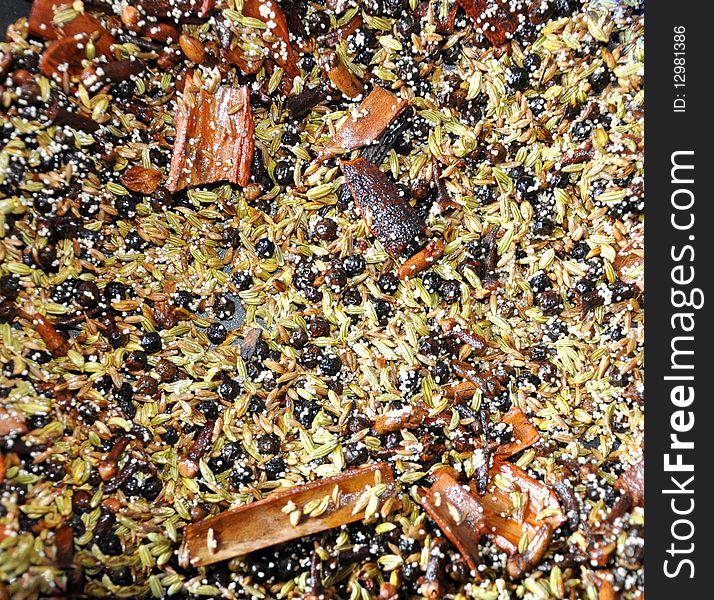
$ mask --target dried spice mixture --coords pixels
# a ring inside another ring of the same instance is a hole
[[[642,435],[643,431],[643,9],[639,0],[324,0],[34,0],[25,17],[8,28],[0,56],[0,598],[45,598],[574,599],[643,599]]]

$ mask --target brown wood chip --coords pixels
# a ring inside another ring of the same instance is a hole
[[[213,95],[201,89],[194,104],[189,105],[186,97],[179,100],[179,106],[174,125],[176,132],[167,188],[173,192],[187,187],[226,180],[242,186],[247,185],[250,177],[250,169],[254,148],[254,126],[247,87],[233,88],[219,87]]]
[[[236,508],[186,527],[184,531],[184,544],[180,553],[180,560],[184,565],[202,566],[250,553],[257,550],[356,521],[364,518],[364,510],[354,511],[356,502],[367,488],[378,483],[390,484],[393,480],[391,469],[386,463],[379,463],[349,471],[337,476],[316,481],[272,494],[262,500]],[[330,503],[326,511],[317,516],[302,516],[301,521],[296,524],[291,523],[290,510],[284,510],[292,505],[300,512],[308,502],[321,500],[326,497],[330,497]],[[340,489],[339,504],[335,505],[332,499],[335,487]],[[385,494],[392,492],[390,486]]]

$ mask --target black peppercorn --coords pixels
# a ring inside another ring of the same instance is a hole
[[[320,371],[324,374],[330,376],[336,375],[340,371],[342,364],[338,356],[332,354],[324,353],[318,360],[318,366]]]
[[[101,298],[101,293],[98,287],[94,282],[88,281],[79,281],[76,286],[75,291],[75,295],[78,303],[83,307],[89,309],[97,306]]]
[[[288,160],[281,160],[275,165],[274,175],[277,182],[282,185],[288,185],[294,182],[294,167]]]
[[[461,300],[461,286],[456,280],[448,280],[443,282],[439,293],[442,298],[447,304],[452,304]]]
[[[234,400],[240,392],[240,384],[236,380],[232,379],[225,379],[218,387],[218,394],[222,399],[230,401]]]
[[[276,479],[281,476],[285,474],[286,467],[285,463],[283,459],[279,457],[274,457],[266,462],[265,467],[265,471],[268,478],[272,480]]]
[[[226,338],[228,333],[226,327],[221,323],[216,322],[209,326],[206,331],[206,334],[210,342],[214,344],[221,344]]]
[[[138,350],[134,350],[127,354],[125,358],[125,366],[131,371],[140,371],[146,368],[148,361],[147,357],[146,352]]]
[[[278,438],[274,435],[264,435],[259,437],[256,441],[256,446],[259,452],[264,455],[273,455],[278,453],[280,449],[280,442]]]
[[[160,334],[156,332],[149,332],[140,337],[139,343],[146,352],[152,354],[160,352],[163,346]]]
[[[379,288],[383,293],[388,294],[394,294],[398,289],[400,282],[398,278],[394,274],[390,273],[383,273],[379,278],[377,284]]]
[[[274,254],[275,248],[274,243],[267,238],[262,238],[256,242],[255,247],[256,254],[261,258],[268,258]]]
[[[333,219],[325,218],[318,222],[315,226],[315,236],[322,241],[331,241],[337,238],[337,224]]]
[[[355,276],[363,273],[366,267],[366,262],[364,258],[360,255],[351,255],[343,258],[342,264],[344,271],[350,276]]]
[[[203,414],[206,419],[211,420],[215,420],[219,417],[219,412],[218,405],[214,402],[210,400],[202,400],[197,407],[199,411]]]

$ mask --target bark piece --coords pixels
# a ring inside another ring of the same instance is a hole
[[[242,555],[293,539],[312,534],[363,519],[365,512],[356,504],[367,487],[382,483],[388,485],[386,493],[390,493],[393,479],[390,467],[385,463],[378,463],[369,466],[351,470],[340,475],[297,486],[291,489],[274,493],[262,500],[230,510],[186,527],[184,531],[184,543],[179,556],[183,565],[202,566]],[[305,517],[294,526],[291,522],[290,511],[285,508],[294,505],[295,509],[301,511],[308,502],[319,500],[329,498],[328,508],[318,516]],[[339,488],[339,494],[335,494],[335,488]]]
[[[399,195],[396,187],[379,168],[369,163],[363,158],[358,158],[352,161],[341,161],[340,165],[353,197],[369,229],[391,255],[398,256],[423,233],[426,226],[424,222],[403,197]]]
[[[432,267],[436,261],[443,255],[445,246],[443,239],[435,239],[429,241],[421,250],[406,261],[398,270],[398,277],[403,280]]]
[[[514,441],[508,442],[499,446],[496,450],[495,455],[495,459],[504,459],[514,455],[535,444],[540,440],[540,435],[523,412],[518,408],[512,408],[502,416],[501,421],[511,425],[512,427]]]
[[[98,38],[94,40],[94,44],[98,54],[109,55],[111,46],[114,42],[114,38],[101,25],[98,20],[86,12],[80,13],[68,23],[54,24],[53,20],[57,10],[72,7],[72,0],[34,0],[28,18],[28,29],[31,34],[45,40],[57,40],[79,34],[91,34],[99,31]]]
[[[268,48],[274,61],[280,66],[291,80],[301,73],[297,65],[297,55],[290,43],[290,36],[286,18],[278,3],[273,0],[245,0],[242,9],[242,15],[263,21],[268,26],[263,36],[264,40],[268,43]]]
[[[556,495],[546,485],[530,476],[522,469],[513,464],[504,462],[494,466],[491,473],[492,479],[499,476],[517,491],[528,494],[527,504],[521,518],[514,514],[513,505],[510,492],[505,491],[493,483],[489,490],[480,500],[484,510],[484,518],[489,531],[493,532],[494,543],[510,555],[517,552],[520,540],[525,532],[532,541],[536,536],[544,523],[554,529],[564,522],[565,517],[560,511],[553,515],[539,518],[540,513],[547,508],[561,510]]]
[[[466,487],[460,484],[445,470],[439,470],[433,475],[434,481],[422,499],[422,505],[426,511],[437,524],[444,534],[457,548],[467,562],[471,569],[477,569],[479,562],[479,546],[481,537],[485,532],[486,523],[484,519],[483,509],[478,499],[469,492]]]
[[[182,20],[188,18],[204,18],[208,16],[215,6],[215,0],[131,0],[127,3],[132,6],[140,7],[140,10],[145,14],[152,17]]]
[[[189,186],[194,186],[225,180],[245,187],[250,179],[250,169],[254,148],[254,125],[249,100],[249,91],[247,87],[233,88],[219,87],[213,95],[202,89],[196,96],[196,102],[190,105],[186,97],[180,99],[175,124],[176,133],[167,187],[172,193]]]
[[[495,46],[501,46],[510,41],[519,28],[522,21],[526,22],[525,14],[528,2],[512,2],[512,0],[457,0],[460,5],[475,23],[476,30],[481,33]]]
[[[408,102],[379,86],[375,86],[342,125],[324,150],[322,157],[329,157],[336,153],[356,149],[369,144],[379,139],[384,132],[408,106]]]
[[[138,165],[132,165],[125,170],[120,179],[121,183],[131,191],[145,195],[152,194],[161,183],[162,175],[161,171],[154,169],[148,169]]]
[[[632,499],[632,503],[636,506],[643,506],[644,502],[644,462],[642,459],[621,474],[615,484],[616,488],[630,495]]]
[[[331,50],[327,50],[321,55],[320,62],[321,67],[334,86],[343,94],[348,97],[354,99],[361,95],[364,91],[364,87],[362,81],[353,73],[348,69],[335,52]]]

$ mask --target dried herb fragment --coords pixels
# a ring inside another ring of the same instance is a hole
[[[408,107],[408,102],[379,86],[375,86],[341,126],[326,147],[322,156],[326,157],[337,153],[355,149],[370,144],[379,138],[389,126]]]
[[[193,186],[225,180],[244,186],[248,184],[254,148],[253,132],[254,126],[247,87],[229,88],[220,86],[213,95],[202,88],[192,104],[186,95],[178,101],[179,106],[175,121],[176,133],[169,175],[166,186],[172,193],[189,186]]]
[[[253,552],[272,545],[319,532],[363,519],[366,511],[357,504],[368,487],[382,483],[387,486],[384,494],[391,494],[390,484],[393,480],[391,469],[385,462],[351,470],[337,476],[316,481],[272,494],[262,500],[236,508],[186,527],[184,531],[184,543],[179,558],[184,565],[202,566]],[[285,508],[294,505],[296,511],[300,511],[311,501],[319,501],[328,498],[328,508],[319,515],[306,517],[296,524],[291,523],[291,512]]]
[[[341,161],[340,165],[353,197],[369,229],[391,255],[398,256],[423,233],[426,225],[416,212],[398,192],[396,187],[379,168],[369,163],[361,157],[351,161]]]

